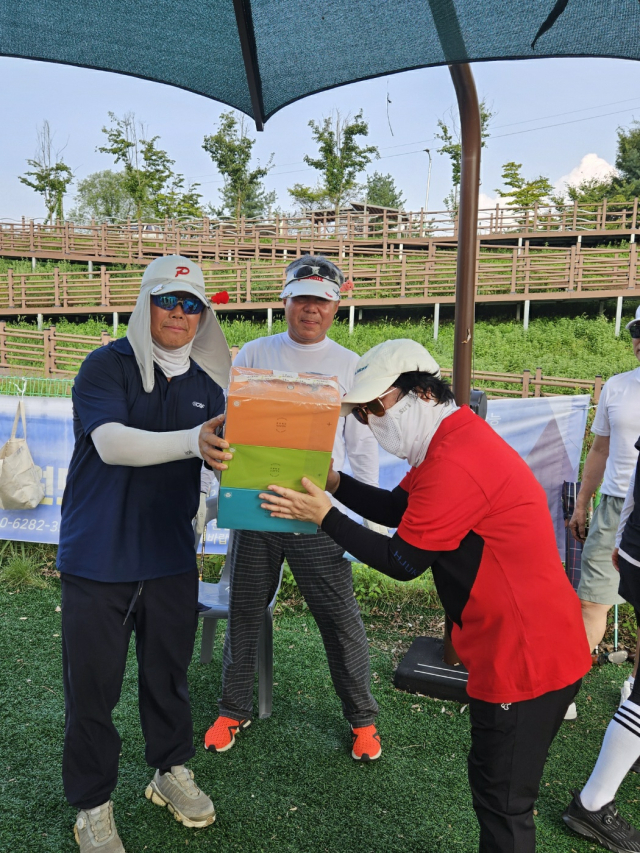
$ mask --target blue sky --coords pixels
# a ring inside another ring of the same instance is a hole
[[[223,105],[172,87],[114,74],[45,63],[0,57],[0,77],[3,81],[5,119],[0,130],[0,219],[40,218],[45,212],[39,196],[19,183],[17,176],[26,170],[26,159],[34,155],[37,127],[48,118],[58,146],[65,146],[64,157],[78,179],[113,165],[109,157],[95,151],[104,139],[101,131],[110,110],[120,116],[132,110],[176,162],[175,168],[200,185],[205,201],[217,202],[221,178],[201,145],[205,134],[213,132]],[[501,185],[501,165],[510,159],[522,163],[525,176],[547,175],[554,184],[572,173],[582,164],[590,175],[615,161],[616,129],[640,117],[640,64],[624,60],[562,59],[474,64],[477,88],[495,112],[488,147],[483,151],[482,184],[483,202],[495,201],[495,189]],[[391,173],[407,199],[407,209],[418,209],[424,204],[428,161],[421,149],[429,147],[434,155],[429,208],[441,209],[451,181],[449,159],[436,153],[435,123],[455,105],[455,96],[447,68],[431,68],[349,85],[307,98],[283,109],[267,123],[264,133],[257,134],[256,157],[265,162],[273,151],[275,167],[266,180],[267,189],[275,189],[282,210],[293,210],[286,188],[297,182],[315,184],[317,173],[303,164],[303,154],[315,154],[308,124],[310,118],[319,119],[337,109],[344,114],[362,110],[370,125],[369,141],[379,147],[382,156],[367,169]],[[386,107],[387,91],[391,102],[389,107],[390,131]],[[73,186],[66,205],[72,202]]]

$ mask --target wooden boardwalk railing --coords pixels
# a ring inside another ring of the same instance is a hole
[[[115,339],[104,330],[99,337],[58,333],[54,325],[41,331],[8,326],[7,322],[0,322],[0,375],[7,374],[18,376],[70,377],[76,375],[86,354]],[[589,393],[597,404],[602,386],[602,379],[599,375],[593,380],[573,379],[543,376],[539,367],[533,374],[528,369],[519,374],[479,371],[474,371],[474,387],[484,388],[489,397],[526,397],[555,396],[559,389],[576,392]],[[443,375],[451,377],[453,371],[449,369],[442,369]],[[239,347],[231,347],[232,358],[237,352]]]
[[[477,260],[477,302],[496,302],[550,299],[583,299],[621,296],[637,298],[640,292],[637,243],[624,248],[593,249],[576,246],[564,248],[532,247],[527,244],[521,248],[480,247]],[[0,317],[43,313],[64,314],[95,313],[99,311],[131,312],[139,291],[142,270],[114,270],[103,265],[91,272],[61,272],[56,268],[51,272],[17,273],[10,269],[0,275]],[[344,295],[350,305],[450,303],[455,302],[456,248],[449,245],[432,243],[428,254],[418,261],[405,254],[400,261],[351,260],[343,267],[354,288]],[[203,267],[207,294],[225,290],[229,293],[230,303],[219,307],[224,311],[244,308],[277,306],[284,276],[284,264],[248,261],[236,265],[204,263]]]
[[[176,253],[202,260],[207,258],[236,263],[240,260],[270,258],[275,261],[313,251],[341,258],[376,255],[387,261],[408,251],[428,248],[431,242],[457,241],[458,218],[447,211],[394,212],[386,210],[381,213],[363,212],[344,212],[338,217],[326,211],[297,215],[254,219],[170,221],[147,223],[130,220],[117,224],[69,223],[44,225],[30,220],[0,222],[0,256],[82,260],[111,263],[147,263],[155,257]],[[478,233],[482,239],[515,242],[519,239],[576,239],[577,235],[614,237],[634,234],[639,229],[638,202],[625,203],[573,204],[559,207],[536,205],[530,208],[495,207],[479,210]]]

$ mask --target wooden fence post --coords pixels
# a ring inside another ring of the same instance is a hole
[[[537,367],[536,370],[534,382],[534,397],[541,397],[542,373],[541,368]]]
[[[13,272],[12,267],[7,270],[8,296],[8,307],[12,308],[15,307],[14,300]]]
[[[107,330],[101,330],[101,341],[100,345],[103,346],[109,343],[113,340],[116,340],[109,333]]]
[[[108,293],[107,280],[106,265],[100,265],[100,277],[101,299],[101,306],[109,306],[109,298]]]
[[[54,306],[60,306],[59,270],[59,266],[54,266]]]
[[[0,366],[4,367],[8,366],[6,348],[6,321],[0,321]]]
[[[523,372],[522,389],[522,398],[529,398],[529,390],[531,373],[529,369],[525,369]]]
[[[55,337],[56,333],[54,324],[48,329],[43,331],[44,357],[44,370],[47,375],[52,375],[55,371],[56,367],[55,352],[56,344]]]
[[[630,243],[628,276],[628,287],[635,290],[637,273],[637,242]]]
[[[600,396],[603,384],[601,375],[596,375],[595,380],[593,396],[593,402],[595,406],[599,401]]]

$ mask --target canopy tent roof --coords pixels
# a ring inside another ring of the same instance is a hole
[[[19,0],[0,0],[0,55],[42,60],[124,73],[180,87],[227,104],[253,117],[259,129],[270,116],[286,105],[309,94],[359,80],[427,66],[488,60],[573,56],[640,58],[640,0],[618,0],[614,4],[595,0],[527,0],[519,3],[502,0],[303,0]]]

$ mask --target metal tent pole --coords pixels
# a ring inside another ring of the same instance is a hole
[[[481,149],[481,123],[478,99],[471,67],[467,64],[449,65],[459,107],[461,135],[461,177],[459,211],[459,226],[456,289],[455,326],[453,365],[453,390],[458,405],[468,405],[470,400],[474,322],[476,259]]]
[[[453,392],[458,405],[469,405],[470,400],[475,308],[476,258],[481,149],[481,125],[480,112],[476,89],[471,67],[467,64],[449,65],[459,107],[461,136],[461,171],[456,289],[453,371]],[[451,622],[447,616],[445,624],[444,641],[444,663],[454,665],[461,663],[450,639]]]

